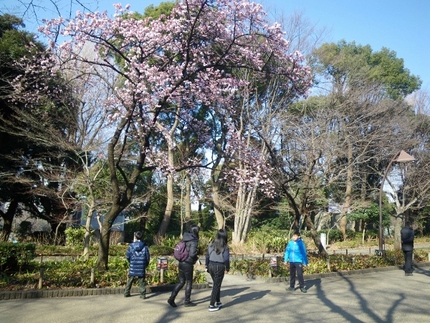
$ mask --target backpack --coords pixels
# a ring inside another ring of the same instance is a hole
[[[186,244],[184,241],[180,241],[174,248],[174,252],[173,254],[175,259],[181,262],[185,261],[189,256],[189,253],[187,249],[186,248]]]

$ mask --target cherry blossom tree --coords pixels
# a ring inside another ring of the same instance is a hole
[[[119,213],[130,204],[136,186],[143,171],[158,168],[168,174],[174,171],[169,165],[165,151],[159,151],[157,142],[162,141],[172,149],[176,149],[170,135],[176,119],[183,124],[193,124],[195,120],[191,112],[204,105],[209,107],[215,115],[234,116],[236,108],[233,100],[238,90],[246,86],[248,82],[236,76],[238,70],[251,70],[262,79],[273,74],[284,75],[289,81],[288,85],[299,95],[305,93],[310,84],[309,70],[303,63],[298,53],[288,54],[288,43],[279,24],[269,25],[261,5],[246,1],[226,1],[183,0],[177,4],[169,17],[162,16],[158,19],[147,18],[140,20],[132,18],[129,9],[116,4],[116,15],[111,19],[106,12],[86,13],[78,12],[72,21],[60,18],[49,21],[40,30],[48,37],[51,50],[58,58],[58,63],[52,72],[56,73],[72,67],[74,63],[84,66],[99,79],[100,84],[109,84],[113,93],[103,104],[115,129],[110,136],[107,151],[107,160],[110,171],[112,202],[110,209],[103,217],[98,264],[99,268],[107,268],[109,236],[113,222]],[[89,42],[94,46],[94,56],[82,55],[82,50]],[[104,69],[116,73],[117,78],[114,83],[104,78]],[[134,160],[134,167],[130,172],[121,166],[126,158]],[[195,166],[196,160],[183,160],[176,167]],[[198,138],[206,138],[211,127],[202,127]],[[133,142],[133,153],[128,149]],[[200,140],[203,149],[206,140]],[[273,60],[278,64],[267,64]]]

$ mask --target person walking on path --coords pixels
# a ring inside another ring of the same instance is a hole
[[[219,229],[217,233],[214,241],[209,244],[207,249],[205,262],[206,266],[206,269],[209,273],[212,279],[213,283],[209,307],[208,309],[210,312],[217,311],[223,306],[220,300],[220,292],[223,279],[225,274],[229,271],[230,267],[230,257],[229,248],[227,242],[227,234],[225,230]]]
[[[182,240],[185,242],[188,253],[188,258],[184,261],[180,261],[178,265],[179,271],[179,282],[174,288],[169,299],[167,301],[169,305],[173,307],[177,307],[175,300],[176,296],[186,283],[185,293],[185,297],[184,306],[188,307],[197,305],[190,301],[193,278],[194,265],[198,259],[198,255],[199,227],[197,226],[192,226],[189,232],[185,233]]]
[[[150,255],[149,250],[146,244],[142,240],[141,242],[142,234],[140,231],[134,232],[134,242],[130,244],[127,250],[126,255],[127,260],[129,265],[128,277],[124,293],[124,297],[129,297],[131,287],[136,277],[138,281],[140,289],[140,297],[145,300],[146,296],[145,273],[150,260]]]
[[[303,272],[303,266],[308,266],[308,260],[307,256],[306,247],[302,240],[299,232],[295,232],[293,235],[291,240],[287,244],[284,257],[284,261],[285,265],[289,262],[290,268],[290,287],[286,289],[289,291],[295,291],[296,274],[299,281],[299,285],[301,292],[306,293],[307,291],[304,281]]]
[[[406,221],[405,226],[401,231],[402,250],[404,255],[405,263],[404,267],[405,275],[408,276],[412,276],[412,258],[414,246],[414,232],[412,228],[410,221]]]

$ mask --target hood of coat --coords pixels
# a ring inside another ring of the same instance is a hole
[[[198,240],[195,236],[188,232],[186,232],[185,234],[184,232],[183,238],[182,240],[186,242],[196,240]]]
[[[130,245],[130,246],[133,250],[138,251],[144,250],[143,249],[145,245],[145,243],[139,240],[138,240],[134,242]]]

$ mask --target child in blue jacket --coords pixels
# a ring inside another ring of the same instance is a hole
[[[146,288],[145,279],[146,269],[149,263],[150,259],[150,255],[148,247],[142,240],[141,242],[142,234],[140,231],[134,232],[134,242],[130,244],[126,252],[126,258],[129,264],[128,278],[124,292],[124,297],[130,297],[130,291],[134,280],[136,277],[139,283],[140,292],[140,296],[142,299],[146,299]]]
[[[293,235],[291,240],[287,244],[284,257],[284,261],[285,265],[289,262],[290,266],[290,287],[286,289],[289,291],[295,291],[296,274],[299,281],[299,285],[301,292],[306,293],[307,291],[304,283],[303,272],[303,266],[308,266],[308,261],[306,249],[304,242],[302,240],[299,232],[295,232]]]

